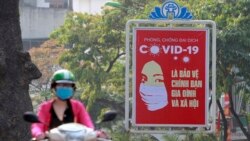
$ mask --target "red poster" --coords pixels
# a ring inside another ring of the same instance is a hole
[[[134,99],[133,112],[133,123],[140,126],[155,125],[178,126],[205,126],[207,114],[208,76],[208,29],[199,29],[195,28],[189,29],[143,28],[136,28],[134,31],[134,64],[134,90],[133,95]]]

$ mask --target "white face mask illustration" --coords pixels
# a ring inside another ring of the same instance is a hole
[[[141,98],[145,103],[147,105],[147,109],[150,111],[155,111],[164,108],[168,103],[168,98],[167,91],[164,84],[163,74],[161,68],[159,64],[154,61],[149,61],[151,62],[146,63],[143,68],[142,71],[142,80],[140,86],[140,90],[139,88]]]
[[[146,104],[149,111],[154,111],[160,109],[161,109],[167,105],[168,104],[167,93],[166,88],[163,86],[147,86],[142,83],[140,85],[140,94],[142,99],[145,103]]]

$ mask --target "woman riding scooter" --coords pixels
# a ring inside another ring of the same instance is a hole
[[[51,88],[52,93],[56,96],[52,99],[44,102],[40,105],[39,106],[37,116],[38,114],[39,120],[43,123],[32,123],[31,128],[32,136],[36,138],[37,140],[41,140],[45,138],[46,136],[46,131],[50,131],[49,130],[65,123],[69,123],[73,122],[82,124],[90,128],[94,129],[94,125],[91,119],[89,114],[86,110],[84,105],[79,101],[72,98],[76,89],[75,82],[75,78],[73,74],[73,73],[68,70],[63,69],[55,72],[52,77]],[[98,136],[102,136],[103,132],[99,131],[97,131]]]

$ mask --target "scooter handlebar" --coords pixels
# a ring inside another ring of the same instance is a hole
[[[97,138],[97,141],[113,141],[109,139],[100,138]]]
[[[37,140],[36,138],[32,138],[31,141],[49,141],[49,138],[47,137],[43,138],[45,139]]]

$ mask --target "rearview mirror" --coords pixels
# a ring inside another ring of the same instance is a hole
[[[112,110],[105,112],[102,117],[101,120],[100,119],[97,123],[105,122],[114,120],[116,118],[117,114],[117,112],[113,110]]]
[[[23,119],[28,122],[33,123],[41,123],[39,120],[38,116],[34,113],[30,111],[26,112],[23,114]]]

